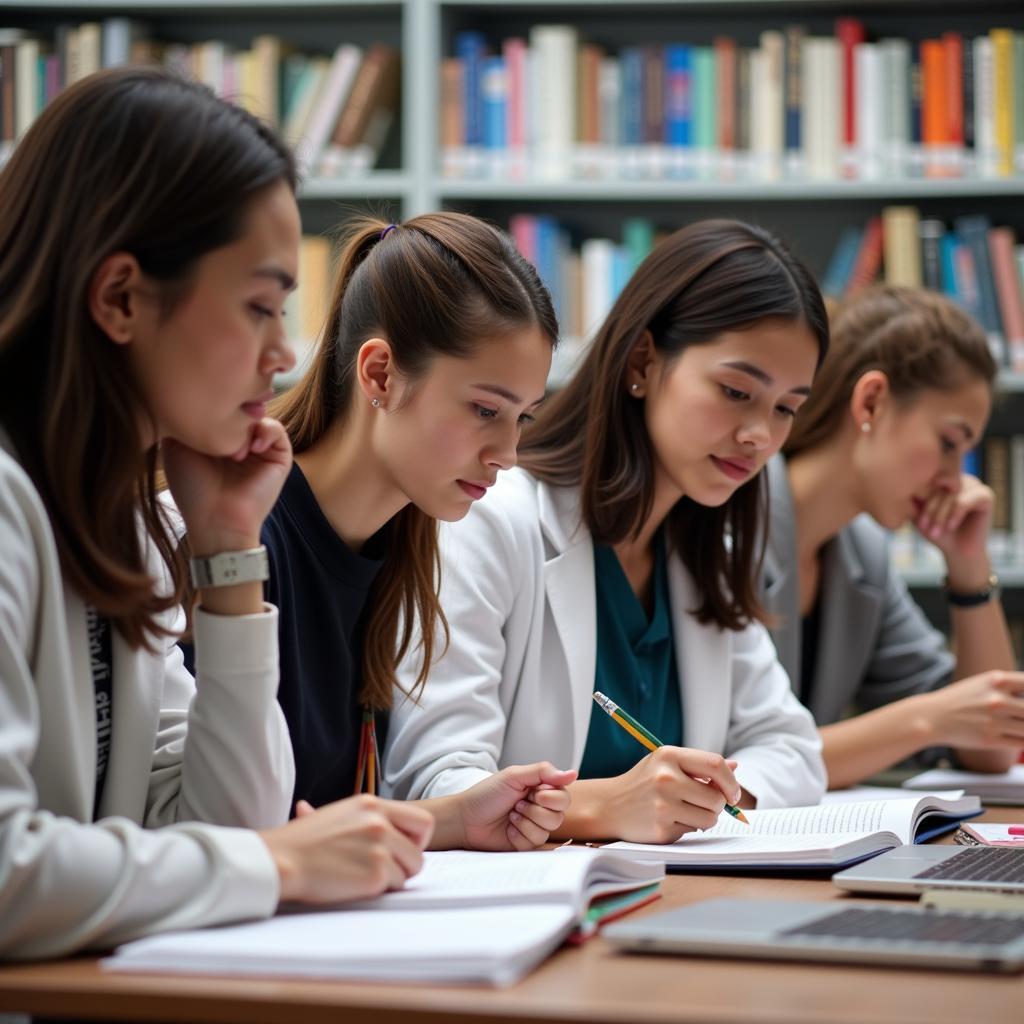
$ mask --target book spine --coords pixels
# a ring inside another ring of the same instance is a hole
[[[786,75],[785,60],[785,37],[781,31],[769,30],[761,33],[760,46],[763,56],[764,90],[762,102],[762,114],[764,125],[761,174],[771,180],[776,179],[781,173],[785,148],[785,79]]]
[[[872,283],[877,277],[882,264],[883,252],[883,227],[881,217],[876,216],[870,218],[864,230],[859,251],[847,285],[847,295],[853,294]]]
[[[936,219],[921,219],[918,225],[918,231],[921,249],[922,283],[925,288],[938,292],[943,291],[941,245],[945,230],[943,222]]]
[[[482,146],[486,152],[487,172],[492,176],[501,176],[503,169],[502,159],[507,145],[506,122],[508,101],[506,68],[504,58],[499,56],[484,57],[481,66],[482,121]]]
[[[840,75],[839,82],[840,118],[841,133],[840,141],[843,172],[849,174],[856,172],[857,111],[856,106],[857,88],[854,52],[857,45],[865,42],[866,37],[863,23],[855,18],[840,17],[835,22],[835,38],[838,43]]]
[[[1019,31],[1014,34],[1013,63],[1013,92],[1014,138],[1015,142],[1014,157],[1014,169],[1016,174],[1024,174],[1024,31]]]
[[[993,29],[990,33],[992,48],[992,72],[994,135],[997,173],[1002,176],[1009,176],[1013,173],[1014,155],[1013,121],[1013,59],[1014,39],[1013,32],[1008,29]]]
[[[732,165],[736,148],[737,130],[736,118],[737,114],[736,92],[737,88],[737,47],[734,39],[726,36],[718,36],[713,41],[716,64],[718,109],[718,134],[717,143],[724,169],[730,172],[734,169]]]
[[[921,286],[922,280],[919,237],[919,215],[916,208],[908,206],[891,206],[885,208],[882,215],[883,229],[884,275],[885,282],[890,285],[917,288]]]
[[[941,174],[944,164],[944,155],[947,142],[948,116],[946,108],[947,93],[946,56],[942,41],[929,39],[921,42],[921,55],[923,94],[922,135],[927,170],[933,174]]]
[[[785,127],[785,169],[788,176],[799,177],[803,172],[802,110],[803,100],[803,53],[805,30],[802,26],[790,25],[784,31],[785,45],[784,117]]]
[[[1008,365],[1015,372],[1024,372],[1024,304],[1014,250],[1014,236],[1011,229],[1003,227],[989,229],[988,236],[990,257],[993,269],[994,281],[1006,348]]]
[[[455,38],[455,55],[462,61],[463,71],[463,120],[465,143],[467,147],[478,147],[482,145],[483,133],[483,117],[481,83],[482,63],[486,50],[486,40],[481,33],[473,31],[465,31],[457,34]]]
[[[967,172],[974,171],[975,127],[975,85],[974,48],[972,40],[968,40],[962,48],[962,81],[961,90],[963,110],[963,146]]]
[[[991,226],[987,217],[980,215],[956,217],[954,225],[960,238],[970,251],[974,267],[979,300],[978,318],[988,335],[994,358],[999,366],[1006,365],[1006,352],[996,298],[988,244],[988,233]]]
[[[839,298],[843,295],[861,244],[862,229],[858,227],[848,227],[842,232],[831,257],[821,283],[822,293],[828,297]]]
[[[664,140],[669,150],[668,160],[670,177],[684,177],[689,168],[689,159],[692,142],[692,72],[690,46],[683,44],[670,44],[664,48],[665,72],[665,129]]]
[[[996,146],[994,97],[993,88],[993,53],[992,40],[987,36],[975,37],[973,45],[975,80],[974,90],[976,169],[981,177],[994,177],[998,172],[998,155]]]
[[[945,32],[941,38],[944,54],[945,92],[945,110],[947,121],[945,133],[949,150],[947,157],[950,168],[957,173],[962,173],[964,166],[964,106],[963,83],[963,36],[957,32]]]

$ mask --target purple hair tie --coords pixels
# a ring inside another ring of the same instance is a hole
[[[380,232],[379,240],[383,240],[386,235],[391,231],[396,229],[399,226],[395,223],[391,223]]]

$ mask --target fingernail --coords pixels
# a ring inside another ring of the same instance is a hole
[[[512,810],[509,816],[510,820],[514,822],[521,820],[521,815]]]
[[[525,801],[519,800],[515,806],[518,811],[522,812],[526,810],[527,806]]]

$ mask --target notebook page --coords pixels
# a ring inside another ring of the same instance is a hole
[[[854,802],[745,812],[751,823],[747,826],[723,813],[714,827],[702,834],[713,836],[776,836],[815,833],[835,835],[842,834],[868,834],[880,831],[892,831],[905,843],[910,842],[911,825],[918,802],[916,798],[899,800]],[[680,839],[677,844],[685,844],[700,833],[690,833]]]

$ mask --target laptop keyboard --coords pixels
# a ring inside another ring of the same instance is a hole
[[[1024,883],[1024,850],[1010,848],[972,847],[963,850],[947,860],[938,863],[914,875],[915,879],[974,881],[994,883]]]
[[[1024,936],[1024,918],[995,917],[985,914],[944,911],[936,913],[884,908],[874,909],[851,908],[842,910],[813,922],[780,932],[783,937],[821,937],[931,943],[970,943],[990,946],[1011,942]]]

